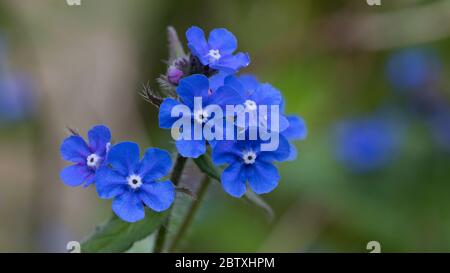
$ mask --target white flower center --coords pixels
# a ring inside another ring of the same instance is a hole
[[[251,151],[246,151],[245,153],[244,151],[242,157],[246,165],[247,164],[251,164],[255,163],[256,157],[257,157],[255,152]]]
[[[134,190],[140,188],[142,184],[142,180],[140,176],[138,175],[133,174],[129,176],[128,175],[127,181],[129,186]]]
[[[209,49],[208,57],[209,55],[209,60],[210,62],[214,62],[218,61],[221,57],[220,53],[218,49],[211,49],[210,51]]]
[[[252,100],[246,100],[244,103],[246,110],[251,111],[255,111],[257,108],[257,104]]]
[[[202,124],[207,122],[209,117],[209,113],[203,110],[199,110],[195,112],[194,113],[194,120],[198,123]]]
[[[93,154],[89,155],[86,159],[86,163],[88,167],[89,166],[91,168],[97,168],[99,164],[100,158],[97,154]]]

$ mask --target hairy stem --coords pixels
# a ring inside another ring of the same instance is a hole
[[[165,242],[167,235],[167,229],[169,225],[170,221],[170,210],[168,216],[166,219],[159,229],[155,242],[154,249],[153,253],[160,253],[164,251],[164,248]],[[178,154],[177,157],[171,176],[171,181],[176,187],[179,183],[182,173],[183,170],[186,163],[187,159]]]
[[[169,252],[173,252],[176,251],[179,243],[184,236],[186,232],[191,224],[195,215],[204,196],[207,191],[208,187],[210,183],[210,177],[207,175],[205,175],[198,190],[196,199],[193,201],[189,209],[187,214],[184,219],[180,228],[176,234],[169,248]]]

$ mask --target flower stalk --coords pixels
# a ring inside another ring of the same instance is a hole
[[[199,207],[206,193],[209,186],[211,180],[209,176],[205,175],[200,185],[197,195],[196,199],[192,202],[187,214],[184,219],[169,248],[169,252],[175,252],[182,238],[183,238],[192,222]]]
[[[160,253],[164,251],[164,248],[167,235],[167,229],[169,225],[170,221],[170,214],[171,208],[168,215],[166,219],[160,227],[156,237],[153,253]],[[186,164],[187,158],[183,157],[179,154],[178,153],[177,157],[171,176],[171,180],[174,185],[178,186],[183,170]]]

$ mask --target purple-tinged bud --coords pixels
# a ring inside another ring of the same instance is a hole
[[[171,65],[168,69],[167,74],[167,79],[171,84],[178,85],[178,84],[180,80],[184,75],[184,73],[179,69],[175,66]]]

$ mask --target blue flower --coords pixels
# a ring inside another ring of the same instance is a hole
[[[189,116],[184,116],[192,126],[199,124],[203,126],[211,117],[204,109],[209,105],[217,105],[225,111],[225,105],[236,105],[242,103],[242,98],[236,91],[229,87],[223,86],[213,92],[209,87],[209,81],[207,77],[203,75],[197,74],[182,79],[177,87],[176,91],[182,102],[171,98],[166,98],[160,106],[159,115],[159,125],[161,128],[170,129],[177,120],[183,116],[172,117],[171,112],[174,107],[180,105],[186,105],[190,110]],[[185,157],[196,158],[206,152],[206,141],[203,134],[200,140],[188,139],[179,138],[176,142],[176,146],[179,153]],[[200,111],[194,112],[194,98],[202,98],[202,103]]]
[[[419,49],[406,49],[393,54],[388,61],[386,69],[387,76],[391,84],[400,91],[407,90],[418,90],[434,83],[439,78],[441,69],[441,64],[439,59],[433,50]]]
[[[266,128],[269,130],[273,130],[271,123],[271,106],[279,106],[279,111],[278,128],[277,132],[281,132],[287,129],[289,125],[288,119],[282,114],[283,110],[283,98],[280,92],[271,85],[267,83],[260,83],[252,76],[242,76],[240,79],[232,74],[224,79],[224,85],[235,89],[241,96],[245,110],[249,112],[245,124],[238,124],[238,126],[246,128],[253,125],[248,122],[253,115],[254,120],[258,120],[257,126]],[[262,105],[267,106],[267,114],[263,120],[259,120],[259,112]]]
[[[336,131],[336,155],[338,160],[345,165],[349,169],[355,172],[361,173],[380,169],[390,163],[398,151],[399,141],[399,126],[390,121],[380,117],[370,117],[360,119],[343,121],[337,124]]]
[[[250,62],[249,54],[240,52],[234,55],[232,55],[237,48],[237,41],[234,35],[226,29],[222,28],[212,30],[207,41],[204,34],[203,30],[198,27],[194,26],[187,30],[186,35],[189,47],[193,55],[197,57],[203,65],[222,71],[229,73],[236,73],[241,68],[248,66]]]
[[[258,140],[222,141],[218,141],[213,148],[212,158],[215,165],[219,165],[224,164],[228,164],[221,176],[222,186],[227,193],[235,197],[241,197],[245,194],[247,187],[247,181],[252,191],[258,194],[262,194],[270,192],[277,187],[280,176],[277,169],[273,163],[275,161],[285,161],[288,157],[290,153],[290,147],[288,141],[280,134],[279,145],[275,151],[262,151],[261,148],[262,141]]]
[[[297,116],[292,115],[287,117],[283,114],[285,109],[284,100],[280,92],[269,84],[261,84],[255,76],[245,74],[238,77],[232,76],[227,76],[220,73],[213,76],[210,80],[215,86],[224,85],[230,86],[239,92],[246,103],[246,106],[251,105],[278,105],[280,110],[279,129],[278,131],[288,140],[302,140],[306,138],[307,130],[304,120]],[[297,156],[297,148],[290,142],[290,156],[285,160],[294,160]],[[268,128],[270,128],[270,123],[268,123]]]
[[[433,113],[432,113],[428,119],[428,123],[431,130],[433,139],[437,145],[447,151],[450,151],[450,108],[446,105],[440,105],[442,106],[437,106]]]
[[[106,156],[110,144],[111,136],[110,130],[106,126],[98,125],[88,131],[89,146],[83,138],[77,135],[73,135],[65,139],[62,144],[60,150],[62,158],[75,164],[64,168],[60,174],[61,179],[66,185],[73,186],[79,186],[84,183],[86,187],[94,183],[95,174],[98,167],[102,165]]]
[[[25,75],[15,74],[10,74],[12,75],[0,76],[0,125],[23,120],[29,117],[34,113],[36,105],[36,100],[31,82]]]
[[[141,162],[138,144],[131,142],[122,142],[111,147],[107,159],[107,165],[102,166],[97,172],[96,177],[96,186],[98,194],[101,198],[108,199],[114,198],[112,208],[116,215],[125,221],[130,222],[137,222],[145,217],[144,205],[155,211],[160,212],[169,208],[175,199],[175,188],[171,181],[167,180],[161,180],[170,170],[172,165],[172,161],[169,153],[163,150],[155,148],[151,148],[147,149]]]

